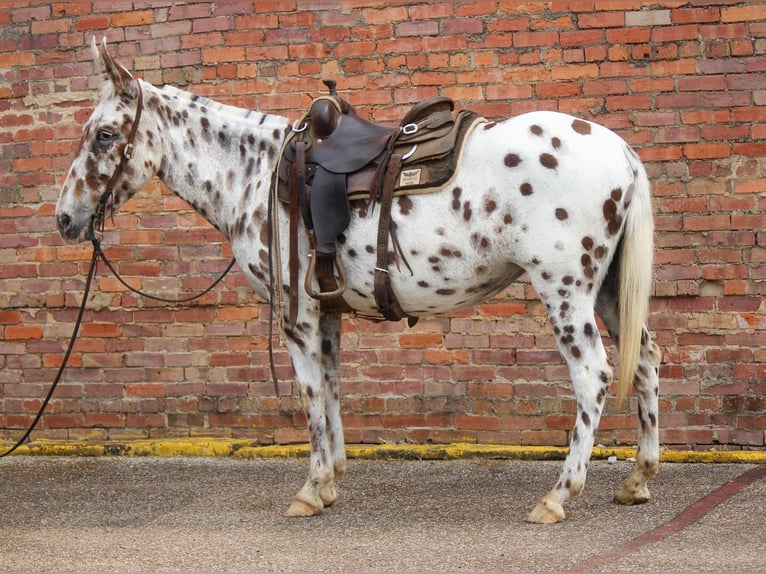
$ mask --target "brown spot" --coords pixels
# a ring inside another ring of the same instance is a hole
[[[575,358],[580,358],[581,356],[581,352],[578,346],[572,346],[570,350],[571,355]]]
[[[537,125],[533,125],[530,127],[530,131],[534,134],[538,136],[542,135],[543,131],[541,127]]]
[[[511,214],[505,214],[503,220],[504,224],[508,225],[512,224],[513,220],[513,218]]]
[[[622,197],[622,189],[620,188],[616,188],[612,190],[610,195],[612,199],[616,202],[620,201]]]
[[[607,249],[604,245],[600,245],[594,250],[594,255],[597,259],[601,259],[606,255]]]
[[[412,208],[412,200],[407,196],[402,196],[398,198],[398,203],[400,210],[401,214],[405,216],[409,214]]]
[[[546,153],[540,154],[540,163],[545,167],[551,169],[555,169],[559,163],[553,155]]]
[[[510,153],[505,156],[504,161],[505,165],[510,168],[518,166],[522,161],[519,155]]]
[[[586,427],[591,425],[591,421],[590,417],[584,410],[581,414],[581,419],[583,423]]]
[[[551,145],[552,145],[554,149],[559,149],[561,146],[561,141],[559,138],[555,137],[554,136],[551,140]]]
[[[617,212],[617,206],[613,199],[609,199],[604,202],[603,207],[603,215],[606,220],[609,221],[613,220],[616,216]]]
[[[489,123],[485,123],[483,127],[484,130],[488,130],[491,129],[497,125],[497,123],[495,122],[487,122]]]
[[[520,185],[520,191],[523,196],[528,196],[532,194],[533,193],[533,189],[531,184],[527,182],[526,182]]]
[[[456,294],[455,293],[455,289],[441,288],[436,290],[436,294],[441,295],[446,295],[444,296]]]
[[[587,236],[582,239],[582,243],[583,247],[587,250],[591,250],[594,244],[594,242],[592,238],[588,236]]]
[[[574,131],[582,135],[589,135],[591,132],[591,127],[590,123],[584,121],[579,119],[575,119],[572,124]]]
[[[457,250],[450,249],[446,247],[442,247],[439,253],[443,256],[449,258],[453,257],[458,258],[462,257],[462,255],[461,251]]]
[[[557,208],[555,212],[556,218],[563,221],[567,219],[568,217],[568,211],[562,208]]]
[[[622,224],[622,216],[618,216],[610,220],[608,224],[607,229],[610,234],[614,235],[618,233]]]
[[[562,280],[562,282],[566,285],[570,285],[574,282],[574,278],[572,276],[566,275]]]
[[[461,187],[456,187],[453,189],[453,193],[452,208],[456,211],[460,209],[461,201],[460,203],[460,198],[462,191]]]
[[[485,210],[487,214],[491,214],[497,208],[497,204],[494,200],[490,199],[486,199],[485,202]]]
[[[465,221],[469,221],[471,219],[472,215],[472,211],[470,207],[470,202],[465,202],[463,205],[463,217]]]

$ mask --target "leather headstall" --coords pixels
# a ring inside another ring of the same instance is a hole
[[[107,200],[114,201],[114,189],[124,170],[126,164],[133,157],[134,151],[134,141],[141,118],[143,107],[143,96],[140,81],[136,78],[137,96],[137,100],[135,117],[125,145],[123,148],[120,161],[108,182],[104,192],[99,198],[96,211],[91,218],[88,231],[86,233],[86,239],[91,240],[95,239],[95,227],[98,223],[101,228],[99,231],[103,232],[104,220]]]

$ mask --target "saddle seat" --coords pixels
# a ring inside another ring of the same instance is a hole
[[[278,171],[277,198],[290,205],[291,243],[296,244],[297,225],[293,222],[301,215],[309,235],[312,252],[304,286],[309,295],[322,301],[324,309],[350,310],[341,297],[345,287],[345,279],[337,254],[336,239],[350,224],[350,201],[363,199],[380,203],[377,274],[388,267],[388,242],[391,232],[390,205],[393,195],[399,193],[420,193],[439,189],[449,181],[456,169],[465,136],[482,118],[469,111],[454,112],[454,102],[448,97],[434,97],[412,107],[396,128],[373,123],[360,117],[351,105],[337,95],[334,81],[324,81],[330,92],[315,99],[302,119],[296,122],[284,145]],[[397,320],[406,316],[398,307],[385,277],[385,282],[376,281],[376,298],[380,312],[386,319]],[[314,290],[312,282],[315,271],[320,288],[318,292]],[[295,304],[291,300],[291,316]],[[291,251],[291,260],[298,255]],[[335,277],[334,268],[340,276]]]

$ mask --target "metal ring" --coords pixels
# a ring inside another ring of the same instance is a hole
[[[302,120],[296,120],[293,124],[291,129],[295,132],[301,132],[306,130],[308,126],[308,122],[304,121],[302,126],[300,126],[300,128],[296,127],[299,123]]]
[[[415,152],[418,146],[417,144],[414,144],[412,148],[409,152],[402,156],[402,160],[405,160],[412,156]]]

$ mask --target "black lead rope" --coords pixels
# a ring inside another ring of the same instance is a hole
[[[28,438],[39,422],[61,379],[65,368],[66,367],[77,338],[78,333],[86,306],[92,281],[98,261],[99,254],[98,239],[93,239],[94,248],[89,271],[84,290],[83,297],[70,341],[62,362],[55,378],[35,418],[23,436],[8,450],[0,455],[1,458],[9,455],[19,448]]]
[[[168,303],[185,303],[199,298],[211,291],[225,276],[232,268],[236,260],[232,259],[225,270],[210,286],[200,293],[188,297],[176,299],[164,298],[146,293],[132,287],[119,275],[114,266],[108,259],[101,248],[100,238],[92,237],[93,253],[85,286],[83,297],[73,331],[61,365],[44,401],[33,421],[22,437],[8,450],[0,455],[0,459],[9,455],[19,448],[29,437],[39,422],[60,381],[73,349],[83,317],[92,282],[99,259],[103,260],[106,265],[123,285],[135,293],[147,298]]]
[[[227,267],[215,280],[212,284],[200,293],[186,297],[175,299],[162,297],[150,294],[131,286],[124,278],[120,276],[112,262],[107,258],[100,246],[100,242],[94,239],[94,249],[118,281],[129,290],[143,297],[161,302],[172,303],[186,303],[197,299],[205,295],[218,285],[232,268],[236,262],[236,259],[232,258]]]

